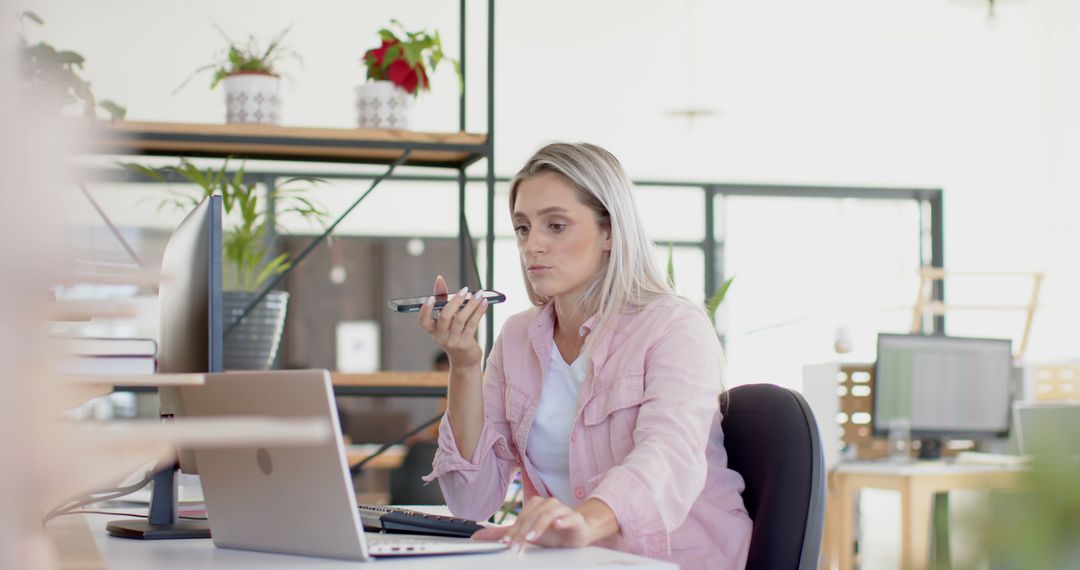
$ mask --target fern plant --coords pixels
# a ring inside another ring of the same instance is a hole
[[[286,28],[273,37],[263,49],[254,36],[250,36],[242,43],[231,38],[220,28],[216,28],[228,46],[222,51],[215,55],[215,61],[198,68],[181,84],[173,92],[176,93],[189,83],[193,78],[204,72],[212,71],[210,89],[212,90],[228,76],[247,73],[279,77],[279,65],[286,59],[302,60],[297,52],[285,46],[283,41],[290,28]]]
[[[268,278],[286,271],[290,265],[287,252],[270,258],[266,236],[269,213],[267,203],[271,197],[276,208],[273,217],[276,229],[282,216],[295,216],[325,226],[329,214],[320,205],[303,195],[310,190],[312,185],[324,181],[311,177],[291,177],[262,193],[255,182],[245,180],[243,165],[230,177],[227,159],[218,171],[207,167],[204,171],[186,159],[181,159],[179,165],[155,168],[135,163],[121,163],[124,167],[156,181],[167,182],[175,175],[198,186],[201,191],[197,196],[171,188],[166,189],[166,196],[159,201],[158,210],[169,207],[188,212],[210,195],[221,195],[224,213],[223,256],[226,262],[223,287],[227,290],[257,291]],[[230,224],[230,220],[239,218],[239,222]]]

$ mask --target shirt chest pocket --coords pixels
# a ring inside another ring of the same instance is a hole
[[[525,428],[525,417],[530,407],[531,397],[527,392],[511,384],[507,384],[504,403],[506,416],[512,436],[513,442],[519,449],[524,449],[525,439],[527,432]]]
[[[529,400],[529,395],[524,391],[511,384],[507,384],[506,387],[504,403],[506,418],[512,425],[516,426],[520,424]]]
[[[583,421],[586,426],[596,426],[612,418],[620,411],[635,412],[640,407],[644,400],[644,374],[640,373],[623,374],[612,382],[599,387],[597,392],[583,408]]]

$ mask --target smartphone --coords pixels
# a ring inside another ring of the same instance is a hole
[[[388,302],[388,307],[393,310],[399,313],[410,313],[419,312],[423,305],[431,295],[398,299],[393,299]],[[479,295],[486,299],[489,304],[502,303],[506,298],[504,294],[493,290],[482,290],[475,293],[469,292],[465,293],[466,298],[470,298],[474,295]],[[438,310],[445,306],[449,299],[450,295],[435,295],[434,310]]]

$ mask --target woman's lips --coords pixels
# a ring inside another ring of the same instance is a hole
[[[527,268],[527,272],[531,274],[541,273],[551,268],[549,266],[539,265],[529,265]]]

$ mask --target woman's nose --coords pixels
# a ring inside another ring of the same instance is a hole
[[[535,231],[527,236],[525,244],[525,251],[531,254],[543,253],[545,251],[546,245],[542,237],[540,237]]]

